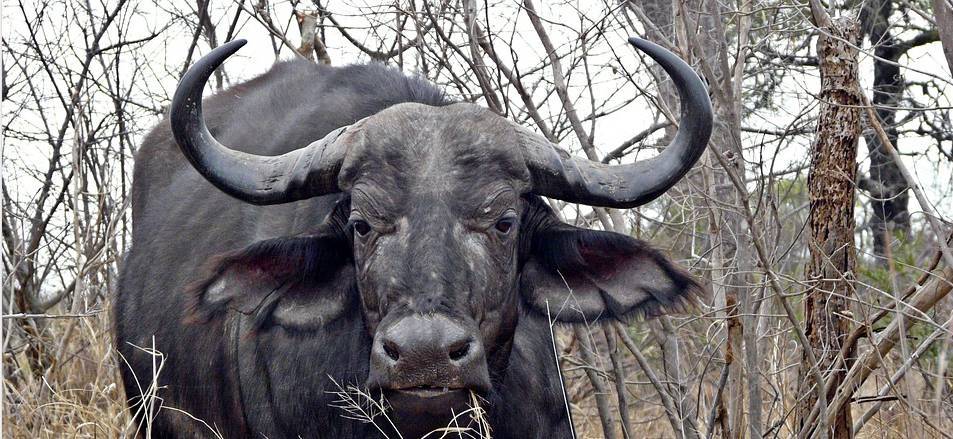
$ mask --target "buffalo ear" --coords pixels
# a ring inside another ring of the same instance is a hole
[[[653,317],[669,311],[684,309],[706,290],[687,273],[644,242],[622,234],[584,229],[559,223],[533,233],[529,257],[523,265],[520,287],[524,302],[535,311],[559,321],[568,322],[596,321],[604,318],[627,319],[633,317]]]
[[[209,275],[190,286],[191,302],[187,319],[194,322],[206,322],[231,310],[251,316],[257,328],[269,323],[301,330],[316,329],[342,315],[353,303],[354,270],[348,240],[330,232],[324,234],[263,240],[236,251],[219,256],[211,261]]]

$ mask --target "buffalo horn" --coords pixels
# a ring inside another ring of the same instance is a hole
[[[573,157],[545,138],[523,127],[517,127],[526,162],[533,179],[533,191],[537,194],[575,203],[614,208],[632,208],[649,202],[661,195],[687,173],[704,151],[711,134],[713,121],[712,109],[706,86],[689,65],[674,54],[656,44],[637,38],[630,38],[628,42],[657,61],[672,79],[681,99],[681,114],[678,130],[673,140],[658,156],[632,163],[612,166]]]
[[[220,190],[236,198],[253,204],[264,205],[284,203],[340,191],[337,185],[337,177],[346,149],[343,135],[348,126],[333,130],[323,138],[303,148],[279,156],[264,156],[246,153],[228,148],[220,143],[213,137],[205,123],[202,110],[202,96],[207,80],[214,70],[245,44],[245,40],[240,39],[229,42],[213,50],[194,64],[181,79],[173,98],[170,114],[172,133],[181,150],[195,169]]]

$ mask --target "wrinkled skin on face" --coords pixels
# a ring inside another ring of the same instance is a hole
[[[529,175],[513,142],[512,126],[497,116],[473,105],[459,104],[439,109],[417,104],[401,104],[377,114],[363,123],[339,177],[341,187],[350,193],[349,223],[353,233],[355,272],[366,322],[374,337],[369,384],[370,388],[405,389],[426,387],[475,390],[484,394],[492,387],[490,370],[504,369],[517,322],[520,217],[526,206],[522,195],[529,185]],[[415,346],[391,347],[388,337],[399,338],[414,332],[428,332],[426,339],[450,334],[445,343],[407,340],[407,344],[435,344],[422,348],[439,351],[447,344],[447,355],[437,352],[402,355],[394,351]],[[451,359],[454,349],[461,358]]]

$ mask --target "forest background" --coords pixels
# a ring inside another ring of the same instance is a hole
[[[245,37],[250,43],[215,73],[208,94],[266,72],[274,62],[298,57],[333,65],[378,61],[429,79],[457,100],[475,102],[535,130],[580,156],[608,163],[626,163],[656,155],[676,131],[679,103],[670,81],[652,61],[626,44],[627,36],[642,36],[685,58],[708,84],[715,111],[715,130],[707,152],[680,185],[649,205],[624,211],[555,204],[570,222],[630,234],[659,246],[703,280],[712,293],[695,311],[646,321],[558,330],[557,345],[579,437],[951,437],[953,424],[953,251],[953,123],[950,118],[953,87],[947,56],[953,53],[953,10],[948,0],[852,0],[835,2],[774,0],[478,0],[312,1],[4,0],[2,7],[2,308],[3,436],[8,437],[130,437],[143,429],[127,412],[118,372],[122,365],[110,329],[110,307],[123,254],[130,248],[130,184],[137,144],[165,114],[178,79],[195,60],[224,42]],[[143,377],[144,398],[155,377]]]

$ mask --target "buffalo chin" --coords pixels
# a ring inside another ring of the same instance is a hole
[[[435,387],[416,387],[406,389],[392,390],[385,390],[384,394],[391,408],[391,418],[403,437],[408,438],[416,438],[421,437],[434,430],[444,428],[451,424],[454,416],[464,412],[470,408],[470,389],[451,389]],[[462,425],[467,425],[469,418],[459,420]]]

